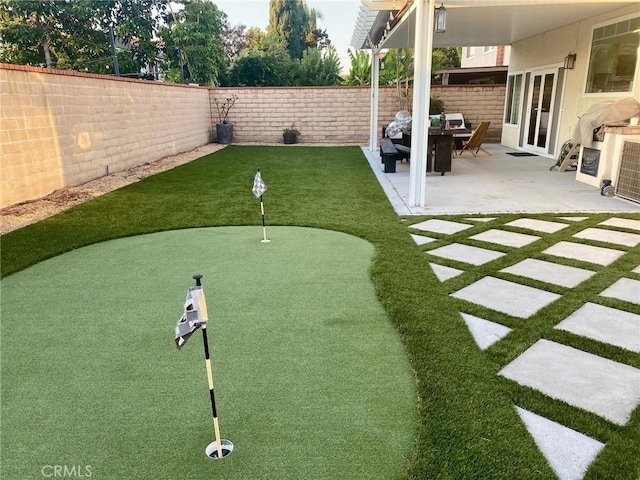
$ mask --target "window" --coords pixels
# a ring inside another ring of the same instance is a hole
[[[496,51],[497,47],[495,46],[485,46],[483,49],[483,54],[486,54],[491,53]]]
[[[465,58],[471,58],[475,56],[475,47],[466,47]]]
[[[519,123],[520,109],[520,104],[522,89],[523,74],[516,74],[514,75],[509,75],[507,83],[507,88],[505,112],[505,123],[516,125]]]
[[[631,92],[635,78],[636,66],[638,59],[638,48],[640,44],[640,16],[600,27],[593,30],[588,72],[585,93],[622,92]]]

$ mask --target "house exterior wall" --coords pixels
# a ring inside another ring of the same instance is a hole
[[[63,187],[77,185],[105,175],[107,171],[116,172],[170,155],[191,150],[209,142],[210,113],[207,88],[181,86],[64,71],[55,71],[39,68],[0,64],[0,147],[2,152],[0,167],[0,208],[45,195]]]
[[[480,46],[474,47],[462,47],[461,64],[461,68],[464,68],[498,66],[509,65],[510,61],[510,46],[497,46],[492,52],[484,52],[484,47]],[[467,53],[469,48],[474,48],[474,53],[470,58]]]
[[[509,64],[509,73],[518,73],[551,67],[562,67],[565,56],[570,52],[577,54],[574,70],[564,70],[564,81],[562,103],[555,108],[560,108],[557,143],[555,151],[559,151],[560,146],[570,138],[579,116],[585,112],[591,105],[605,102],[621,100],[630,97],[640,98],[640,74],[636,66],[636,79],[632,93],[622,93],[584,94],[589,62],[592,31],[594,25],[629,15],[638,13],[637,5],[613,10],[605,14],[566,26],[513,44]],[[519,131],[523,126],[503,125],[501,143],[512,148],[518,147]]]

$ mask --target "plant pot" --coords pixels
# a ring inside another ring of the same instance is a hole
[[[233,124],[229,123],[218,123],[216,125],[217,143],[224,144],[231,144],[233,136]]]
[[[297,135],[293,133],[283,133],[283,140],[284,144],[295,144],[297,140]]]

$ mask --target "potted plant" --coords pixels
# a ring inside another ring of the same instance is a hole
[[[283,140],[284,144],[294,144],[297,142],[297,138],[300,133],[294,126],[292,123],[291,127],[288,127],[283,130]]]
[[[239,98],[235,94],[223,101],[214,98],[217,110],[219,122],[216,125],[217,142],[223,144],[229,144],[232,142],[233,134],[233,124],[228,122],[227,119],[229,112]]]

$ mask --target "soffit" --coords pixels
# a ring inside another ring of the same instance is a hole
[[[447,28],[445,33],[433,35],[433,47],[509,45],[520,40],[528,38],[598,15],[631,5],[640,5],[640,2],[619,1],[521,0],[452,0],[443,2],[447,10]],[[362,15],[358,20],[351,45],[357,48],[370,48],[366,41],[367,35],[370,35],[372,43],[382,48],[401,48],[412,47],[415,36],[415,4],[411,5],[407,12],[392,30],[387,33],[385,40],[381,42],[389,16],[389,10],[371,10],[378,7],[388,6],[389,2],[363,1]],[[362,18],[370,19],[369,23],[361,23]]]

